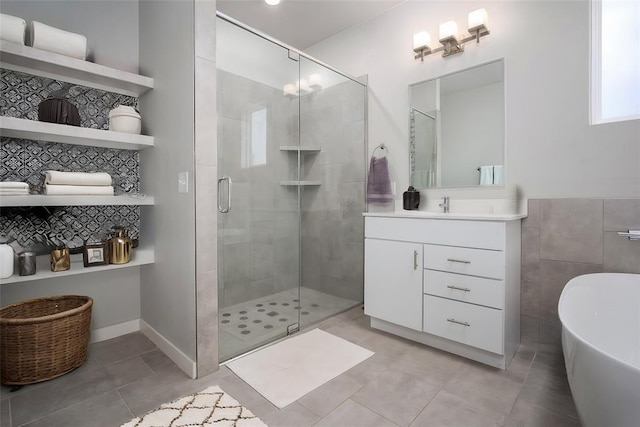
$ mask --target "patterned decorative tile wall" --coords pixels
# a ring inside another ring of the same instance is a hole
[[[108,172],[113,178],[115,195],[139,192],[139,157],[137,151],[99,148],[2,137],[0,144],[0,181],[23,181],[28,183],[32,194],[41,194],[43,190],[43,171],[52,170],[82,172]],[[75,206],[69,207],[3,208],[0,217],[0,241],[17,240],[20,245],[27,248],[33,247],[46,238],[60,240],[72,248],[80,246],[85,239],[92,238],[104,239],[114,225],[120,225],[128,229],[133,238],[138,238],[140,226],[140,209],[136,206]],[[77,107],[81,120],[81,127],[108,130],[108,111],[119,104],[137,107],[137,98],[69,84],[59,81],[3,69],[0,74],[0,115],[38,121],[38,104],[51,96],[67,97]]]
[[[559,297],[567,282],[578,275],[601,272],[617,272],[640,273],[640,243],[618,236],[616,232],[640,228],[640,199],[537,199],[528,201],[528,216],[522,224],[521,326],[522,343],[538,345],[551,345],[551,349],[560,350],[560,325],[557,309]]]

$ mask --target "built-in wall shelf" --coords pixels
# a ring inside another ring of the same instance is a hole
[[[319,186],[321,185],[321,181],[280,181],[280,185],[283,186]]]
[[[132,206],[145,206],[154,204],[154,198],[150,196],[136,197],[123,195],[119,196],[108,196],[98,195],[94,196],[86,195],[2,195],[0,198],[0,207],[17,207],[40,206]]]
[[[293,152],[299,152],[303,154],[310,154],[317,153],[321,151],[321,148],[317,147],[311,147],[289,146],[280,146],[280,151]]]
[[[14,275],[8,278],[0,279],[0,284],[6,284],[55,278],[74,275],[93,273],[103,271],[134,267],[154,263],[154,253],[153,249],[147,248],[137,248],[132,250],[132,260],[126,264],[112,264],[88,267],[84,267],[81,254],[71,255],[71,265],[69,270],[57,272],[50,271],[50,255],[44,255],[38,256],[36,260],[36,274],[28,276],[19,276],[17,270]]]
[[[53,142],[85,146],[133,150],[140,150],[154,146],[154,138],[151,136],[110,131],[59,124],[9,117],[0,117],[0,136]]]
[[[155,82],[151,78],[123,71],[86,61],[2,40],[0,44],[0,67],[30,74],[103,90],[137,97],[153,88]]]

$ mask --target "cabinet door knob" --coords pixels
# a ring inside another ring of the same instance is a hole
[[[418,251],[416,250],[414,250],[414,270],[417,270],[418,266]]]

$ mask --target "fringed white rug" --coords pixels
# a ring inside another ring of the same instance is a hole
[[[210,427],[267,427],[264,423],[246,408],[241,405],[233,398],[217,386],[212,386],[203,391],[192,394],[162,405],[158,408],[121,426],[122,427],[171,427],[188,426],[193,427],[197,426]]]
[[[310,331],[280,342],[230,362],[226,365],[242,379],[277,407],[282,408],[329,381],[373,355],[373,352],[319,329]]]

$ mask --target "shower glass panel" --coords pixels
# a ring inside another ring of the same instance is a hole
[[[362,214],[365,210],[365,120],[366,90],[365,86],[303,56],[300,60],[300,78],[306,89],[300,96],[300,177],[307,185],[300,186],[301,205],[301,328],[359,304],[363,301],[363,261],[364,223]]]
[[[363,299],[363,213],[365,209],[365,122],[366,86],[346,76],[229,19],[218,16],[217,26],[218,148],[218,290],[219,312],[219,361],[225,361],[361,303]]]
[[[217,24],[218,144],[219,207],[218,224],[219,360],[224,361],[286,335],[289,330],[299,325],[299,208],[297,187],[282,185],[287,181],[298,181],[298,166],[297,151],[283,151],[283,147],[297,147],[299,139],[299,105],[297,97],[288,97],[283,94],[283,85],[298,81],[299,63],[289,58],[289,50],[219,18]]]

